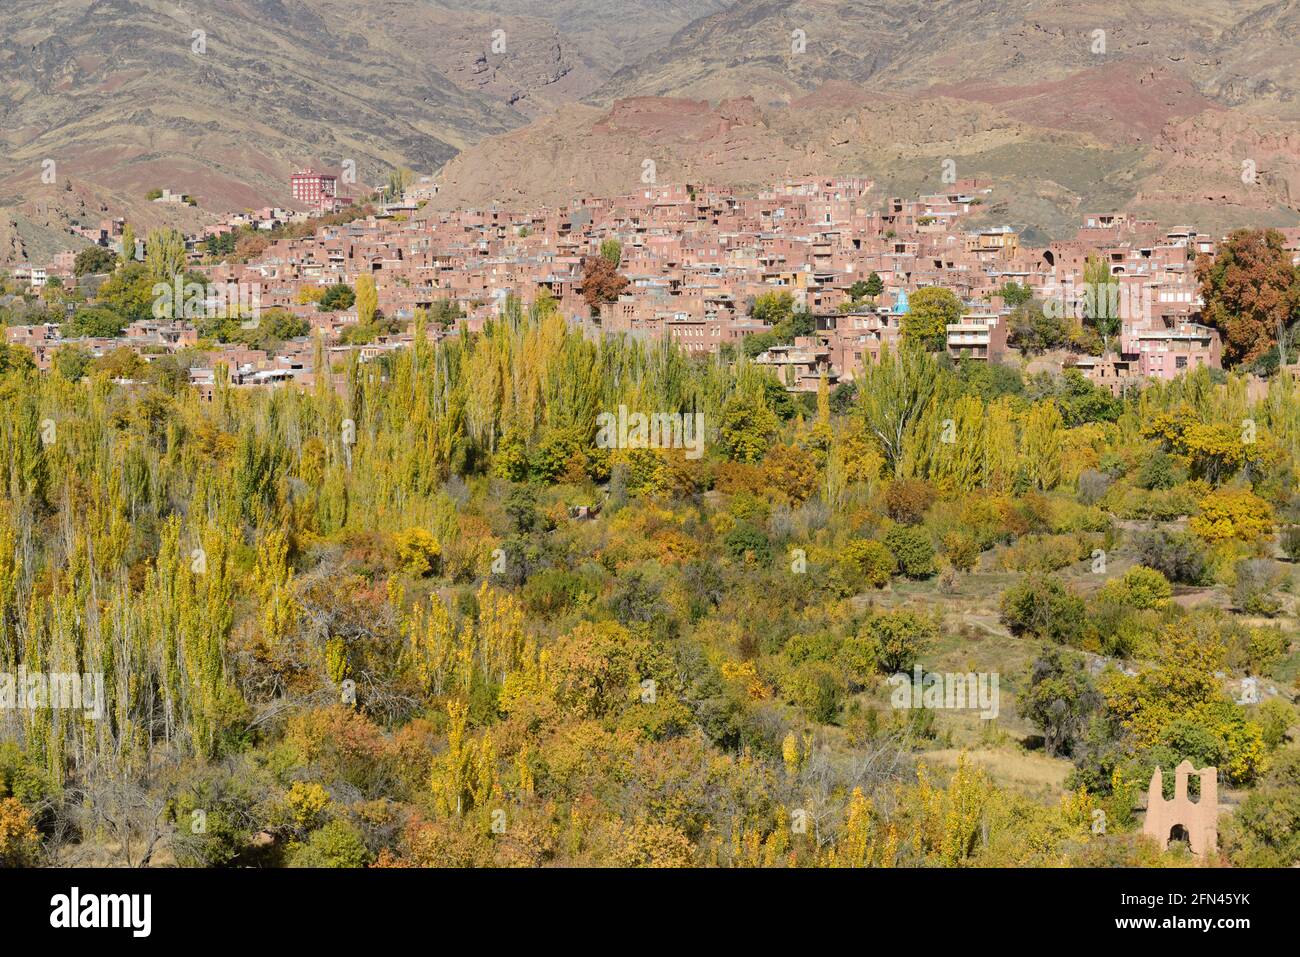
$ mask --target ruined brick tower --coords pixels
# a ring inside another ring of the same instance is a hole
[[[1161,849],[1165,849],[1172,838],[1185,836],[1193,853],[1205,858],[1217,850],[1217,769],[1213,767],[1204,768],[1197,772],[1189,761],[1185,760],[1175,769],[1175,791],[1173,801],[1163,799],[1163,782],[1161,769],[1157,768],[1149,785],[1147,810],[1143,832],[1156,839]],[[1194,773],[1198,775],[1200,783],[1199,799],[1193,802],[1188,795],[1188,777]]]

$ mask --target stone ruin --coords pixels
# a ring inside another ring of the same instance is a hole
[[[1186,839],[1192,853],[1200,857],[1208,857],[1217,850],[1217,768],[1209,767],[1196,771],[1189,761],[1185,760],[1175,768],[1174,798],[1167,802],[1163,796],[1163,780],[1161,768],[1156,768],[1149,786],[1147,810],[1143,829],[1145,834],[1154,838],[1163,852],[1172,839]],[[1188,779],[1191,774],[1197,774],[1200,784],[1199,799],[1194,801],[1188,795]]]

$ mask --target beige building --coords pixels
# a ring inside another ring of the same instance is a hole
[[[830,347],[815,336],[796,337],[794,344],[773,346],[755,358],[755,363],[772,368],[787,390],[793,392],[816,392],[823,375],[831,386],[839,380],[832,367]]]
[[[1163,851],[1171,840],[1187,840],[1193,855],[1208,857],[1217,851],[1217,768],[1209,767],[1196,771],[1189,761],[1185,760],[1175,770],[1175,786],[1173,800],[1164,800],[1162,771],[1156,768],[1148,790],[1148,805],[1143,829],[1145,834],[1155,839]],[[1197,774],[1200,786],[1198,799],[1193,801],[1188,794],[1188,779],[1193,774]]]

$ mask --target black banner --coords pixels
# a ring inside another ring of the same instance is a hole
[[[334,871],[288,870],[41,870],[0,872],[0,909],[9,932],[111,941],[128,946],[201,942],[213,946],[273,943],[346,945],[347,940],[371,939],[385,928],[398,938],[414,933],[433,947],[475,928],[489,932],[494,948],[505,942],[539,943],[538,934],[564,936],[586,928],[601,934],[659,935],[678,940],[683,921],[702,928],[697,935],[733,944],[747,940],[770,944],[769,935],[783,930],[821,934],[836,927],[931,934],[977,946],[983,936],[1060,942],[1098,939],[1184,940],[1194,934],[1223,945],[1259,930],[1277,935],[1291,925],[1299,878],[1295,872],[1197,868],[1170,870],[728,870],[652,871],[506,870],[448,871],[401,869]]]

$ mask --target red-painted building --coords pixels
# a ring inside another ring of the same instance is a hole
[[[309,169],[296,172],[291,176],[291,192],[294,200],[315,209],[321,209],[333,206],[337,193],[337,176],[318,172]]]

